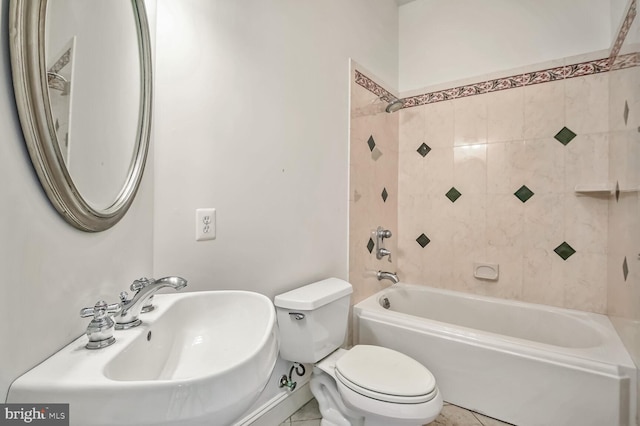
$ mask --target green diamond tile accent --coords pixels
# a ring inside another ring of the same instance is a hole
[[[417,150],[418,153],[423,157],[425,157],[431,150],[431,149],[426,143],[422,143],[418,149]]]
[[[456,201],[462,194],[454,187],[452,187],[445,195],[452,203]]]
[[[381,194],[383,201],[383,202],[387,202],[386,201],[388,197],[388,194],[386,188],[383,188],[383,190]]]
[[[625,282],[627,281],[628,274],[629,272],[627,260],[626,256],[625,256],[622,267],[623,271],[623,274]]]
[[[374,241],[370,238],[367,244],[367,248],[370,254],[371,252],[372,254],[373,249],[375,245]]]
[[[423,232],[416,240],[421,247],[423,248],[428,244],[430,243],[430,240]]]
[[[576,137],[576,134],[572,131],[566,127],[564,127],[553,137],[561,143],[566,146],[572,140]]]
[[[518,199],[524,203],[530,199],[534,194],[526,185],[524,185],[518,189],[514,194]]]
[[[372,135],[371,135],[367,142],[367,143],[369,147],[370,151],[373,151],[375,147],[376,146],[375,141]]]
[[[630,110],[628,104],[628,103],[625,99],[625,105],[623,113],[623,115],[625,126],[626,126],[628,122],[628,118]]]
[[[554,249],[555,252],[565,261],[570,257],[576,252],[568,243],[564,242]]]

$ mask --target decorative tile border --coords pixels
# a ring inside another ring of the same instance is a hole
[[[49,88],[55,89],[61,91],[65,91],[65,84],[66,80],[58,73],[71,61],[72,53],[72,47],[69,47],[60,57],[56,62],[47,72],[47,81]]]
[[[411,107],[481,94],[560,80],[565,79],[590,75],[610,71],[608,58],[579,63],[521,74],[458,87],[409,97],[403,99],[405,107]],[[637,60],[625,56],[638,56],[637,54],[625,55],[624,61],[620,60],[620,64],[624,63],[625,67],[634,66]]]
[[[636,4],[637,0],[632,0],[628,11],[622,26],[619,32],[615,42],[608,59],[609,64],[610,68],[613,65],[617,58],[628,33],[628,32],[631,27],[633,22],[636,15]]]
[[[606,72],[610,71],[610,67],[607,59],[601,59],[587,62],[564,66],[565,72],[565,78],[571,78],[584,76]]]
[[[640,66],[640,52],[636,52],[634,53],[628,54],[616,57],[616,58],[610,70],[617,70],[631,67]]]
[[[632,0],[624,22],[609,57],[585,62],[505,77],[413,96],[401,99],[405,108],[414,107],[449,100],[531,85],[571,78],[586,76],[640,65],[640,51],[623,55],[618,55],[636,15],[636,0]],[[355,70],[355,82],[379,97],[384,101],[389,102],[396,98],[391,93],[357,70]]]
[[[600,59],[516,75],[457,87],[413,96],[402,99],[405,108],[412,107],[471,96],[520,87],[607,72],[613,69],[621,69],[640,65],[640,53],[633,53],[617,57],[613,67],[609,67],[609,58]],[[384,97],[392,96],[389,92],[363,74],[356,70],[356,83],[375,94],[383,100],[390,101]]]
[[[71,60],[72,51],[72,47],[69,47],[60,57],[56,62],[49,70],[49,72],[55,73],[59,73]]]
[[[397,98],[391,94],[391,93],[375,82],[357,70],[355,70],[355,82],[372,93],[378,96],[382,100],[386,102],[390,102]]]

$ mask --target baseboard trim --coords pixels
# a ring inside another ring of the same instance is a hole
[[[307,382],[293,392],[284,391],[276,396],[254,411],[239,421],[233,426],[271,426],[278,425],[288,418],[313,398],[308,382]]]

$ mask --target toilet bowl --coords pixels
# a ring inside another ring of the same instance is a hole
[[[442,409],[442,398],[432,374],[423,366],[411,358],[396,351],[381,347],[366,345],[358,345],[349,350],[339,349],[315,365],[310,385],[312,392],[318,401],[321,412],[336,410],[341,411],[347,423],[331,421],[324,422],[324,413],[322,426],[337,426],[357,424],[360,418],[364,425],[406,426],[423,425],[434,420]],[[347,410],[335,401],[339,399]]]
[[[340,349],[346,333],[349,300],[352,289],[350,283],[332,278],[305,286],[277,296],[274,301],[276,308],[281,340],[280,355],[284,359],[296,362],[315,364],[309,387],[319,404],[323,426],[419,426],[430,422],[436,418],[442,409],[442,399],[434,377],[427,368],[415,360],[395,350],[371,345],[357,345],[348,350]]]

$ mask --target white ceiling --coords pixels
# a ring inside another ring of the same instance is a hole
[[[395,0],[398,6],[401,6],[405,4],[409,3],[413,1],[416,1],[414,0]]]

